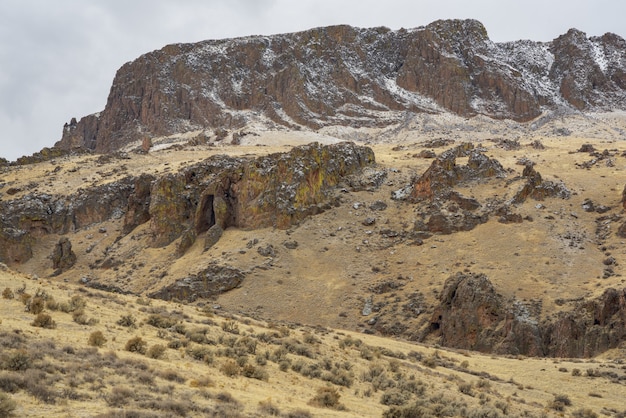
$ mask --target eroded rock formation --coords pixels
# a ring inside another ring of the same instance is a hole
[[[466,349],[503,354],[520,354],[532,356],[569,357],[590,357],[619,346],[626,337],[626,290],[607,289],[598,299],[577,301],[571,310],[562,312],[553,317],[541,319],[521,302],[508,300],[498,294],[493,285],[484,274],[458,273],[446,281],[439,299],[440,303],[433,313],[428,332],[438,335],[442,345]]]
[[[563,106],[583,110],[624,108],[626,101],[626,41],[614,34],[590,38],[575,29],[549,43],[526,41],[495,43],[490,40],[483,25],[475,20],[445,20],[414,29],[393,31],[386,28],[361,29],[348,26],[323,27],[297,33],[170,45],[142,56],[120,68],[116,75],[104,110],[65,125],[58,147],[66,150],[79,147],[100,152],[116,150],[131,142],[192,130],[208,129],[220,137],[222,132],[243,127],[252,119],[289,127],[304,126],[315,129],[328,125],[378,126],[401,122],[407,112],[453,112],[464,116],[481,115],[525,121],[538,117],[545,109]]]

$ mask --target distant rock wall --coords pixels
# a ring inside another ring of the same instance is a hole
[[[417,29],[392,31],[386,28],[359,29],[348,26],[323,27],[297,33],[170,45],[142,56],[120,68],[116,74],[104,111],[65,125],[62,138],[55,146],[64,149],[80,147],[99,152],[111,152],[135,140],[200,129],[231,130],[243,127],[252,119],[260,118],[270,123],[293,128],[304,126],[315,129],[328,125],[383,126],[401,121],[406,112],[451,112],[465,116],[483,114],[492,117],[528,121],[540,115],[544,110],[561,106],[582,110],[626,108],[626,41],[613,33],[590,38],[574,28],[550,43],[525,41],[493,43],[483,25],[475,20],[444,20]]]

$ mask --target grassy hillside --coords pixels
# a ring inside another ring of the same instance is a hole
[[[470,352],[460,352],[333,329],[267,321],[217,313],[209,303],[183,305],[95,291],[78,285],[33,278],[4,269],[0,273],[0,316],[0,416],[90,416],[113,417],[144,416],[210,416],[359,417],[448,416],[479,417],[516,416],[624,416],[626,366],[618,359],[573,360],[559,359],[499,358]]]

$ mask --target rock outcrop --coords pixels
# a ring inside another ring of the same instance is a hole
[[[55,246],[51,255],[52,264],[54,269],[61,272],[70,268],[75,264],[77,258],[75,253],[73,252],[72,247],[70,240],[66,237],[62,237],[59,241]]]
[[[219,238],[223,229],[232,226],[247,229],[266,227],[287,228],[308,216],[324,211],[333,203],[333,188],[346,178],[373,164],[375,160],[371,149],[346,143],[325,146],[316,143],[294,148],[291,152],[250,159],[217,156],[185,168],[177,173],[170,173],[158,178],[148,175],[129,177],[94,188],[82,189],[70,196],[56,196],[32,193],[18,199],[0,202],[0,208],[3,215],[0,226],[0,261],[10,264],[26,262],[32,255],[32,248],[37,237],[49,234],[64,234],[110,219],[123,219],[123,235],[148,222],[152,236],[151,245],[157,247],[165,246],[183,236],[178,248],[179,256],[193,245],[197,237],[205,233],[205,247],[213,245]]]
[[[484,274],[458,273],[446,281],[439,299],[440,303],[433,313],[427,333],[439,336],[441,344],[446,346],[502,354],[560,357],[590,357],[619,346],[626,337],[626,290],[607,289],[598,299],[578,301],[570,310],[542,320],[527,306],[516,300],[510,301],[499,295],[493,285]]]
[[[575,29],[549,43],[526,41],[495,43],[490,40],[483,25],[475,20],[444,20],[417,29],[392,31],[386,28],[361,29],[348,26],[323,27],[297,33],[170,45],[144,55],[120,68],[116,74],[104,111],[65,124],[62,140],[55,146],[66,150],[78,147],[108,153],[134,141],[147,143],[148,138],[201,129],[216,131],[219,138],[225,130],[235,130],[253,121],[294,128],[305,127],[316,129],[328,125],[383,126],[401,122],[408,112],[452,112],[465,116],[482,115],[525,121],[535,118],[545,110],[566,107],[583,110],[626,108],[626,41],[614,34],[590,38]]]
[[[207,298],[218,295],[227,291],[235,288],[241,284],[245,276],[244,272],[232,267],[214,264],[210,264],[208,267],[197,273],[184,278],[149,295],[151,297],[166,300],[176,300],[188,302],[192,302],[199,298]]]

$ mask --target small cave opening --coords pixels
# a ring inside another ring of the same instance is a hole
[[[198,218],[196,222],[196,232],[199,234],[208,231],[216,223],[214,209],[213,210],[214,195],[206,195],[202,199],[198,213]]]

